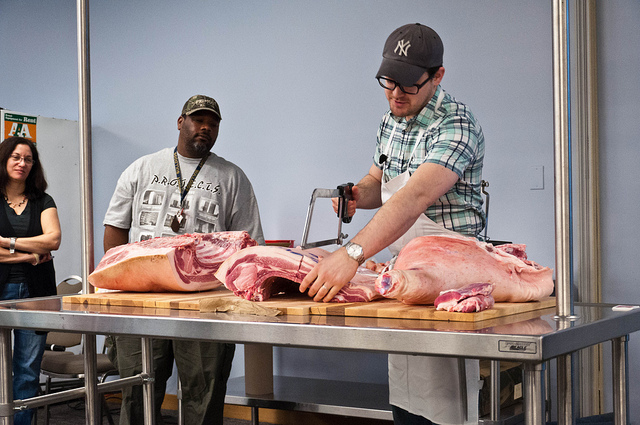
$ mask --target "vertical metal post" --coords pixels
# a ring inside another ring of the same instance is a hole
[[[572,189],[573,217],[572,221],[573,269],[573,281],[577,290],[575,302],[598,303],[602,302],[601,263],[601,241],[600,210],[597,76],[597,43],[596,0],[569,0],[570,10],[574,12],[569,21],[574,27],[570,30],[571,110]],[[586,417],[604,413],[604,398],[603,353],[601,343],[578,351],[576,358],[575,387],[576,391],[575,412],[576,417]]]
[[[557,312],[560,317],[572,316],[571,289],[571,275],[570,216],[570,176],[568,100],[568,71],[566,37],[566,3],[562,0],[553,0],[553,68],[554,130],[555,220],[556,280]]]
[[[77,0],[78,73],[79,115],[79,134],[81,165],[81,173],[80,177],[81,195],[80,203],[81,207],[82,239],[82,277],[83,293],[91,293],[92,289],[88,282],[87,277],[94,267],[93,220],[92,174],[91,159],[91,113],[89,43],[89,9],[88,0]]]
[[[573,409],[573,377],[571,372],[573,369],[573,354],[569,353],[569,354],[562,355],[557,358],[557,385],[558,391],[557,395],[558,405],[558,410],[557,414],[558,418],[558,424],[562,424],[569,425],[573,423],[574,412]]]
[[[552,403],[551,396],[551,365],[550,361],[545,361],[544,381],[545,403],[545,423],[551,422]]]
[[[251,425],[259,425],[259,408],[256,406],[252,406],[251,409]]]
[[[554,120],[554,161],[555,229],[556,281],[557,315],[560,321],[568,320],[573,314],[573,307],[571,285],[571,216],[570,170],[569,119],[569,86],[567,28],[567,5],[565,0],[553,0],[553,15],[552,19],[553,35],[553,86]],[[572,397],[572,358],[570,354],[558,357],[558,424],[563,425],[573,425]]]
[[[524,363],[524,393],[525,425],[545,425],[544,393],[543,376],[545,367],[543,363]]]
[[[152,338],[143,337],[141,338],[142,350],[142,374],[147,377],[143,384],[143,403],[144,425],[155,425],[154,388],[154,382],[153,353]]]
[[[97,368],[96,339],[95,335],[83,334],[84,361],[85,381],[85,417],[87,425],[96,425],[101,423],[101,417],[99,416],[101,411],[99,406],[100,400],[97,388]]]
[[[612,340],[613,388],[614,425],[626,425],[629,417],[628,413],[628,363],[628,335]]]
[[[184,425],[183,403],[182,394],[183,394],[182,390],[182,386],[180,377],[178,372],[177,381],[177,389],[178,411],[178,425]]]
[[[501,399],[500,395],[501,391],[500,370],[500,361],[492,360],[490,363],[490,417],[491,421],[496,421],[496,422],[500,420],[500,405]]]
[[[2,385],[0,389],[0,423],[4,425],[13,425],[13,399],[12,376],[12,368],[11,333],[11,329],[5,328],[0,328],[0,381]]]

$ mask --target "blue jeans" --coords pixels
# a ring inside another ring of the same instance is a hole
[[[32,330],[14,329],[13,356],[13,390],[14,400],[30,398],[38,395],[40,376],[40,368],[47,337],[46,333],[37,332]],[[28,297],[28,288],[26,283],[6,283],[2,289],[1,300],[22,299]],[[33,408],[28,410],[17,412],[14,417],[14,425],[30,425],[34,412]]]

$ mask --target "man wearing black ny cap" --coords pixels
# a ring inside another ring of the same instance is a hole
[[[389,110],[384,116],[378,129],[377,144],[369,172],[353,189],[354,201],[349,201],[349,216],[358,208],[379,210],[365,227],[343,247],[324,259],[309,273],[300,286],[301,291],[308,290],[316,301],[328,301],[354,276],[358,266],[367,258],[388,247],[394,257],[411,238],[424,235],[445,234],[478,236],[485,224],[481,195],[481,177],[484,154],[484,138],[481,127],[467,106],[453,98],[440,87],[445,71],[443,64],[444,45],[435,30],[420,24],[407,24],[393,31],[384,45],[382,63],[376,76],[389,103]],[[389,355],[390,402],[394,409],[394,421],[398,424],[458,424],[477,423],[479,381],[478,362],[443,358]]]
[[[257,203],[251,184],[241,168],[210,151],[217,140],[221,116],[219,105],[213,98],[196,94],[187,100],[177,121],[178,145],[144,156],[133,162],[120,176],[105,217],[104,247],[105,251],[115,246],[156,237],[198,232],[202,233],[245,230],[261,245],[264,241]],[[225,393],[235,348],[234,344],[180,340],[153,339],[153,345],[155,382],[154,387],[154,399],[156,423],[163,423],[160,413],[167,381],[171,375],[175,359],[182,387],[184,424],[222,425]],[[121,377],[133,376],[142,372],[141,343],[140,338],[117,336],[115,348],[118,369]],[[142,390],[140,386],[123,388],[120,425],[137,425],[143,423]]]

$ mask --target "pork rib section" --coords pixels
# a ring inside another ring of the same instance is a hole
[[[224,261],[216,273],[216,277],[230,290],[236,295],[245,299],[253,301],[265,301],[273,295],[281,293],[294,293],[299,294],[299,285],[305,277],[321,259],[331,253],[321,248],[304,249],[273,246],[253,246],[245,249],[232,255]],[[371,301],[381,297],[375,290],[375,281],[378,274],[363,267],[359,267],[355,277],[337,293],[331,302],[346,302]]]
[[[441,310],[453,312],[461,312],[465,313],[472,312],[479,312],[491,308],[494,304],[494,300],[491,294],[495,284],[487,283],[470,284],[460,289],[453,289],[442,291],[434,301],[435,310]]]
[[[214,275],[223,261],[231,255],[240,250],[257,244],[246,231],[231,232],[201,233],[179,235],[172,237],[159,237],[115,247],[107,251],[93,273],[89,274],[88,281],[97,288],[142,292],[202,291],[217,288],[221,283]]]
[[[516,244],[496,246],[466,237],[436,236],[422,236],[412,240],[402,249],[397,258],[393,270],[381,274],[376,281],[376,290],[385,297],[398,299],[408,304],[432,304],[440,293],[449,289],[454,289],[478,282],[494,284],[492,295],[496,302],[524,302],[540,299],[551,294],[554,288],[551,268],[541,266],[527,259],[524,245]]]

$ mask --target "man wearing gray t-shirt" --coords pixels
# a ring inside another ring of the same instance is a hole
[[[217,139],[221,116],[218,103],[210,97],[196,94],[187,101],[177,122],[179,133],[177,147],[164,149],[136,160],[124,171],[119,179],[105,216],[104,248],[105,252],[112,247],[155,237],[198,232],[202,233],[245,230],[260,244],[264,244],[264,240],[257,203],[252,186],[244,172],[236,165],[210,152]],[[225,392],[235,348],[234,344],[177,340],[153,339],[155,381],[154,394],[156,421],[161,424],[160,411],[166,388],[175,360],[182,387],[184,422],[188,424],[222,424]],[[121,377],[134,376],[142,371],[140,338],[116,336],[116,361]],[[120,425],[143,424],[142,391],[140,385],[123,389]]]

